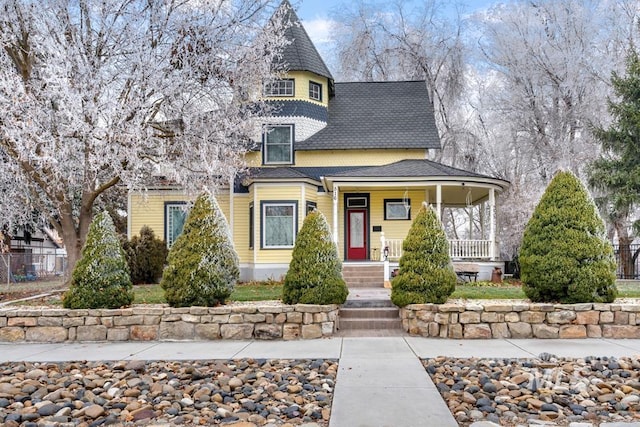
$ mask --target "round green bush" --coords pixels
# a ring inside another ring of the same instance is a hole
[[[535,210],[525,229],[519,258],[524,291],[528,298],[535,302],[581,303],[586,302],[612,302],[618,293],[615,284],[616,266],[612,246],[606,237],[604,224],[593,201],[584,187],[576,176],[569,172],[560,172],[551,181]]]
[[[342,266],[336,246],[332,239],[326,219],[322,213],[315,211],[307,216],[300,231],[297,236],[289,269],[285,277],[283,289],[283,302],[287,304],[343,304],[348,296],[348,289],[342,277]]]
[[[127,263],[112,220],[107,212],[102,212],[95,216],[88,232],[87,239],[80,258],[73,271],[70,287],[63,297],[63,304],[64,308],[79,309],[118,308],[129,305],[133,302],[134,296]]]
[[[157,283],[161,278],[168,254],[168,250],[165,242],[155,236],[155,234],[151,228],[145,225],[141,229],[139,235],[132,238],[131,241],[127,241],[123,244],[129,267],[132,282],[135,284],[146,284]]]
[[[457,278],[452,266],[449,254],[448,241],[437,216],[433,209],[422,206],[414,220],[406,238],[403,243],[403,254],[399,262],[399,273],[392,281],[392,288],[391,299],[394,304],[401,307],[411,304],[435,303],[440,304],[446,302],[449,296],[454,292]]]
[[[202,195],[196,201],[189,213],[182,232],[170,249],[165,270],[160,284],[164,291],[167,302],[173,307],[204,306],[215,306],[221,304],[230,296],[239,277],[239,259],[233,245],[228,225],[215,199],[208,195]]]

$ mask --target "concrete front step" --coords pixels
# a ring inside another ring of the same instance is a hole
[[[382,282],[369,281],[355,282],[351,282],[345,279],[348,288],[355,288],[353,289],[362,288],[384,288],[384,283]]]
[[[402,323],[399,318],[393,319],[352,319],[348,318],[346,319],[340,318],[340,330],[402,330]]]
[[[342,305],[342,309],[359,308],[393,308],[394,306],[390,299],[364,299],[360,298],[356,299],[349,299]]]
[[[382,264],[377,264],[373,265],[367,264],[362,265],[356,264],[343,264],[343,277],[349,288],[380,288],[384,287],[384,268]]]
[[[399,309],[393,305],[388,296],[384,297],[364,297],[349,294],[352,298],[348,299],[340,309],[339,315],[340,319],[339,328],[341,332],[366,331],[376,331],[383,332],[402,331],[402,324],[399,314]]]
[[[399,309],[392,307],[380,307],[376,308],[341,308],[339,313],[341,321],[344,319],[399,319]]]

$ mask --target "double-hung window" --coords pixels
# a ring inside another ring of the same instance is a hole
[[[169,202],[165,204],[165,239],[166,243],[169,248],[173,245],[178,237],[182,232],[187,214],[186,203],[182,202]]]
[[[264,84],[264,95],[267,96],[278,97],[295,96],[295,85],[293,79],[286,79],[284,80],[278,80],[268,83]]]
[[[265,164],[289,164],[293,163],[293,125],[273,125],[271,126],[266,126],[264,134],[264,151],[263,155]]]
[[[310,81],[309,84],[309,98],[313,100],[320,101],[322,101],[322,86],[321,84]]]
[[[261,203],[262,213],[262,247],[268,249],[287,249],[293,247],[297,230],[297,201],[266,201]]]

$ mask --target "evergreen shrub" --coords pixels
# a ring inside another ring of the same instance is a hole
[[[134,298],[127,262],[111,218],[107,212],[103,212],[96,215],[89,229],[86,242],[83,248],[80,259],[73,270],[70,287],[63,297],[63,307],[73,309],[91,309],[106,308],[113,309],[130,305]]]
[[[189,213],[182,232],[169,251],[167,262],[160,284],[164,291],[167,302],[173,307],[204,306],[215,306],[221,304],[230,296],[239,277],[239,260],[232,241],[228,225],[214,197],[202,194],[196,201]]]
[[[433,209],[422,206],[415,218],[406,238],[403,243],[403,253],[399,263],[399,271],[396,277],[392,279],[392,290],[391,299],[394,304],[401,307],[411,304],[418,304],[433,303],[440,304],[446,302],[449,296],[454,292],[457,278],[450,261],[448,241],[439,219]]]
[[[345,302],[348,294],[348,289],[342,277],[342,266],[335,243],[333,241],[326,219],[321,212],[316,211],[309,214],[305,219],[302,227],[297,236],[289,268],[284,280],[283,293],[283,302],[287,304],[341,304]]]
[[[146,225],[142,227],[138,236],[134,236],[130,241],[125,241],[123,245],[127,259],[133,284],[147,284],[158,283],[162,275],[168,252],[166,244],[164,241],[156,237],[154,231]]]
[[[569,172],[560,172],[553,178],[542,197],[525,229],[519,256],[523,289],[528,298],[535,302],[581,303],[588,302],[612,302],[618,293],[615,284],[616,266],[612,246],[606,238],[604,223],[598,213],[596,206],[587,191],[576,176]]]

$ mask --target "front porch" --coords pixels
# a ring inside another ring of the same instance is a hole
[[[345,262],[370,261],[382,261],[397,262],[402,255],[402,245],[412,223],[412,212],[416,212],[424,204],[431,206],[442,223],[449,240],[450,256],[454,262],[460,261],[497,264],[500,252],[497,234],[496,214],[498,207],[498,195],[508,186],[507,182],[498,179],[448,167],[425,160],[411,160],[383,166],[365,168],[321,178],[325,191],[331,195],[332,211],[328,217],[334,240],[342,254]]]

